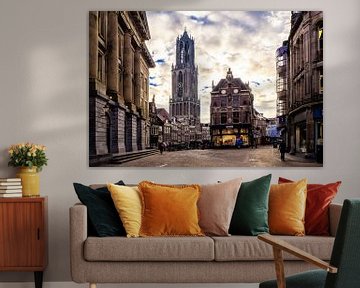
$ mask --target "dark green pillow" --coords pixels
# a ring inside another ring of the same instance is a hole
[[[106,187],[95,189],[89,187],[78,183],[73,183],[76,193],[79,199],[87,208],[89,228],[89,235],[94,234],[94,236],[104,237],[109,236],[126,236],[126,233],[117,211],[115,207],[110,193]],[[125,185],[123,181],[118,181],[120,182],[114,183],[117,185]]]
[[[230,225],[229,233],[233,235],[251,235],[255,236],[262,233],[269,233],[268,220],[268,207],[269,191],[271,179],[271,174],[267,175],[249,182],[243,182],[240,187]]]

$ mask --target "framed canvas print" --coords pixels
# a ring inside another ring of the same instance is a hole
[[[89,166],[150,167],[320,167],[323,160],[323,11],[89,11]]]

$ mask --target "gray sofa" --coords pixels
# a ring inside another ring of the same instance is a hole
[[[90,288],[95,288],[97,283],[251,283],[255,283],[275,278],[275,271],[271,246],[251,236],[209,237],[162,237],[140,238],[112,237],[87,237],[87,207],[81,204],[77,204],[70,208],[70,233],[71,273],[73,281],[80,283],[90,283]],[[311,236],[298,237],[292,236],[279,236],[284,240],[326,261],[330,259],[333,243],[342,206],[338,204],[331,204],[330,209],[331,237]],[[309,264],[297,260],[290,255],[284,254],[286,274],[290,274],[314,268]]]

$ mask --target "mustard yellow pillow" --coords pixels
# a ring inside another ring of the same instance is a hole
[[[275,184],[271,185],[269,197],[269,228],[271,234],[294,235],[299,236],[303,236],[305,233],[304,221],[306,204],[307,190],[307,179],[303,179],[297,182],[281,184]]]
[[[142,202],[142,222],[140,232],[140,236],[176,236],[187,236],[191,235],[202,236],[203,234],[198,223],[199,221],[197,203],[200,195],[200,185],[191,185],[177,186],[156,184],[148,181],[142,181],[138,187],[141,192]]]
[[[138,188],[136,187],[121,186],[112,184],[107,184],[107,187],[110,192],[116,208],[124,227],[126,231],[127,237],[139,237],[139,232],[141,225],[141,214],[142,210],[141,199],[140,193]]]

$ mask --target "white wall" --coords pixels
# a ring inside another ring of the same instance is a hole
[[[316,1],[308,0],[298,1],[280,0],[276,1],[260,0],[245,1],[227,0],[166,0],[116,0],[99,1],[89,0],[30,0],[1,0],[0,6],[0,177],[14,176],[15,169],[7,167],[8,156],[5,149],[14,142],[31,141],[48,145],[49,166],[41,173],[41,194],[49,197],[49,265],[45,275],[45,281],[69,281],[68,209],[77,199],[72,187],[72,182],[97,183],[123,179],[128,183],[136,183],[142,179],[171,183],[213,182],[218,179],[226,180],[241,175],[248,180],[271,172],[275,181],[279,175],[293,178],[308,177],[311,182],[324,183],[341,179],[343,184],[337,197],[338,202],[347,197],[359,197],[360,177],[358,170],[360,163],[360,135],[358,126],[360,122],[359,110],[360,102],[360,15],[360,2],[356,0],[335,1],[331,0]],[[250,168],[223,169],[209,168],[180,169],[128,168],[88,168],[88,10],[126,10],[130,9],[161,10],[264,10],[268,9],[287,10],[324,10],[325,43],[324,66],[325,82],[324,111],[325,135],[324,168],[276,168],[272,169]],[[0,281],[32,281],[31,273],[0,273]]]

